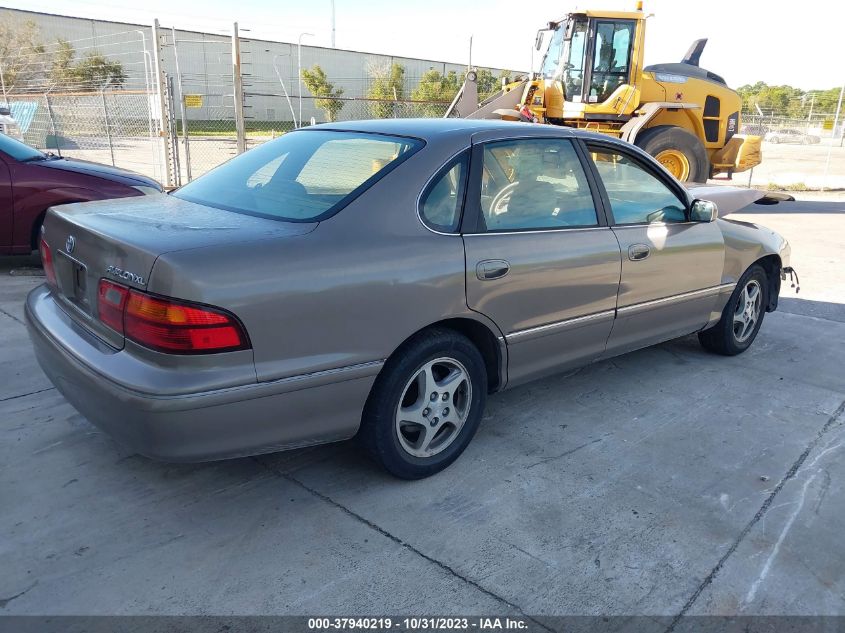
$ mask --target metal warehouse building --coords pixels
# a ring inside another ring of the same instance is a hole
[[[195,96],[189,99],[188,119],[210,121],[231,118],[233,107],[232,36],[162,27],[163,52],[163,69],[173,81],[175,101],[179,100],[181,93]],[[70,42],[79,58],[89,52],[98,52],[111,59],[120,61],[127,76],[123,90],[150,90],[153,79],[152,67],[154,52],[151,26],[7,9],[0,16],[22,22],[31,20],[37,25],[46,48],[44,63],[48,65],[60,39]],[[297,43],[250,39],[241,34],[240,43],[245,99],[245,118],[260,121],[291,121],[291,106],[298,111]],[[385,71],[395,62],[405,68],[405,96],[406,100],[425,71],[433,69],[445,74],[452,70],[459,74],[465,71],[467,65],[440,61],[408,58],[307,45],[303,44],[301,50],[301,67],[307,69],[318,63],[336,88],[343,88],[343,98],[365,98],[374,72]],[[326,119],[324,113],[316,108],[310,94],[303,88],[302,116],[306,121],[313,116],[319,121]],[[367,118],[366,104],[348,102],[338,117],[344,119]],[[291,105],[285,97],[285,91],[290,95]],[[497,77],[500,69],[490,69]]]

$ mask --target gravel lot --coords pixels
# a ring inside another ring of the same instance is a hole
[[[23,297],[41,278],[8,274],[36,262],[19,258],[0,262],[0,614],[641,614],[672,617],[681,614],[845,614],[845,380],[842,369],[845,356],[845,200],[830,198],[757,208],[735,217],[768,225],[789,238],[803,288],[798,296],[785,287],[780,311],[768,316],[751,351],[733,359],[706,354],[691,336],[493,396],[478,435],[457,464],[431,479],[408,483],[390,478],[361,456],[351,443],[201,465],[167,465],[129,454],[87,423],[51,386],[36,365],[23,324]]]

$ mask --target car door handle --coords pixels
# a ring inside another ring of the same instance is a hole
[[[646,259],[650,254],[650,247],[645,244],[634,244],[628,247],[628,256],[629,260],[634,261],[638,261]]]
[[[485,260],[478,263],[476,267],[476,274],[479,280],[491,280],[503,277],[510,271],[510,264],[505,260],[496,260]]]

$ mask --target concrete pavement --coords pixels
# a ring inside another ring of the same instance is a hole
[[[0,562],[0,614],[641,614],[672,617],[681,614],[845,614],[845,460],[845,377],[845,284],[843,263],[845,202],[826,202],[820,207],[804,202],[752,209],[736,218],[764,223],[790,238],[803,289],[797,297],[784,288],[782,310],[767,316],[753,348],[736,358],[707,355],[691,336],[493,396],[477,437],[452,468],[418,483],[393,480],[365,459],[351,443],[202,465],[168,465],[128,454],[77,414],[46,380],[35,364],[22,323],[22,298],[40,279],[5,274],[21,260],[0,260]]]

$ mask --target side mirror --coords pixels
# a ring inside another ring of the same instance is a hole
[[[535,49],[540,52],[542,44],[543,40],[543,30],[538,30],[536,35],[535,42]]]
[[[718,210],[717,206],[714,202],[706,200],[696,199],[691,205],[689,215],[691,222],[712,222],[718,218]]]

